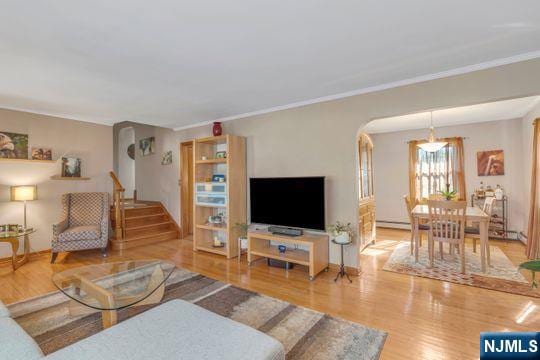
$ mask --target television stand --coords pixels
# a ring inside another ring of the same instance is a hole
[[[312,281],[319,272],[328,270],[329,262],[329,240],[328,235],[304,234],[300,236],[289,236],[273,234],[267,231],[257,230],[248,232],[248,248],[247,253],[248,265],[251,266],[254,261],[265,258],[269,258],[306,266],[309,268],[309,279]],[[289,246],[284,253],[280,253],[277,247],[270,242],[277,242]],[[307,250],[298,249],[294,246],[304,246]]]

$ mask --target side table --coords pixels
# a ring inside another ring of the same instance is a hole
[[[29,235],[37,231],[31,228],[20,231],[6,231],[0,232],[0,242],[5,242],[11,244],[12,252],[12,266],[14,271],[27,262],[29,257],[30,250],[29,239]],[[19,259],[17,254],[19,247],[19,240],[21,237],[25,239],[23,240],[24,246],[24,253],[21,259]]]
[[[341,260],[339,272],[337,274],[335,279],[334,280],[335,283],[340,276],[342,278],[345,277],[348,279],[351,284],[353,282],[352,281],[347,273],[345,269],[344,260],[344,247],[351,244],[353,242],[343,243],[339,243],[332,239],[332,243],[339,245],[340,245],[341,249]]]

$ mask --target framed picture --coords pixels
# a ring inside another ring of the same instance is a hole
[[[216,151],[215,158],[227,158],[227,152],[225,151],[218,151],[217,153]]]
[[[52,160],[52,149],[48,148],[32,147],[31,152],[31,159],[34,160]]]
[[[221,174],[214,174],[212,177],[212,182],[225,182],[225,175]]]
[[[504,154],[503,150],[493,150],[489,151],[485,151],[477,152],[477,166],[478,176],[496,176],[505,174],[504,167]]]
[[[130,159],[135,160],[135,144],[130,144],[127,148],[127,153]]]
[[[141,156],[147,156],[155,153],[155,137],[149,137],[147,138],[141,139],[139,142],[139,147]]]
[[[64,177],[81,177],[81,161],[79,158],[63,157],[62,158],[62,172],[61,176]]]
[[[168,165],[172,164],[172,151],[167,151],[162,154],[161,160],[161,164],[164,165]]]
[[[24,159],[28,159],[28,134],[22,134],[6,132],[0,132],[0,158]]]

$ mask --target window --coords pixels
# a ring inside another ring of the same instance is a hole
[[[440,150],[436,152],[426,152],[417,146],[420,141],[410,141],[410,169],[409,173],[410,179],[410,196],[420,201],[423,199],[429,199],[430,195],[438,195],[441,191],[446,190],[448,184],[451,190],[455,190],[459,195],[459,199],[465,200],[465,188],[463,164],[463,143],[462,138],[449,138],[443,140],[449,143]]]
[[[415,175],[416,179],[417,195],[420,199],[427,198],[433,194],[438,194],[447,188],[447,183],[453,190],[454,186],[453,171],[454,155],[455,151],[451,145],[447,145],[437,152],[427,152],[417,147],[417,159]]]

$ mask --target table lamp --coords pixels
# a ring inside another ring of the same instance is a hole
[[[26,205],[28,201],[37,200],[37,185],[22,185],[20,186],[11,186],[11,201],[24,201],[24,229],[28,228],[27,227]]]

